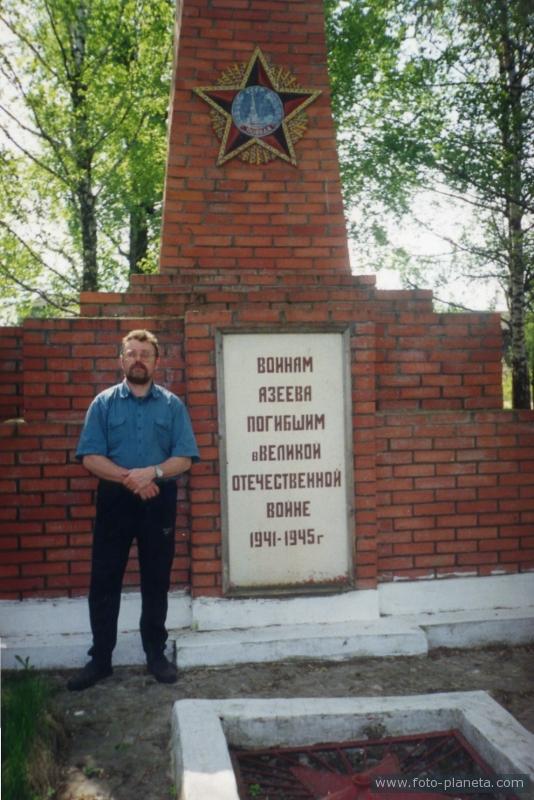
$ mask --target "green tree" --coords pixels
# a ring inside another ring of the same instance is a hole
[[[11,289],[20,315],[37,302],[46,309],[73,310],[78,291],[116,287],[127,273],[154,266],[154,242],[157,238],[165,162],[166,128],[175,5],[169,0],[0,0],[0,21],[3,45],[0,55],[0,72],[4,80],[0,100],[1,170],[10,177],[0,196],[0,268]]]
[[[352,233],[364,252],[378,241],[384,259],[389,237],[384,220],[389,216],[399,219],[412,212],[414,196],[422,190],[444,196],[466,209],[467,227],[454,239],[443,236],[449,251],[441,264],[437,256],[415,264],[402,250],[388,254],[403,267],[407,281],[422,282],[431,270],[442,284],[459,272],[471,279],[497,278],[504,287],[509,308],[514,407],[530,407],[530,392],[525,334],[525,316],[532,293],[534,243],[532,229],[534,193],[534,6],[527,0],[326,0],[334,114],[338,127],[341,168],[347,209],[359,211]]]

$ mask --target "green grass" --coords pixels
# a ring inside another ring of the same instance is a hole
[[[52,797],[54,793],[51,783],[57,770],[56,755],[60,728],[50,712],[51,687],[43,676],[26,665],[25,669],[4,676],[2,688],[1,710],[2,714],[2,799],[7,800],[41,800]]]

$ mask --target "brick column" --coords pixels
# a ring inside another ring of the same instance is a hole
[[[310,271],[350,273],[340,187],[334,128],[330,108],[322,0],[295,0],[274,3],[270,0],[184,0],[172,101],[169,152],[165,191],[161,271],[165,273],[189,268],[277,271],[300,269]],[[257,46],[272,66],[289,69],[301,88],[322,92],[305,110],[309,128],[295,146],[296,167],[278,158],[264,165],[248,165],[236,157],[217,167],[216,163],[220,144],[212,128],[209,106],[194,93],[195,88],[217,84],[223,72],[234,64],[247,64]]]

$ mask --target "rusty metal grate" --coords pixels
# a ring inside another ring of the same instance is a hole
[[[491,777],[495,774],[457,730],[361,741],[321,744],[308,746],[254,750],[230,749],[241,800],[377,800],[444,800],[442,780],[447,776],[460,778],[481,779]],[[469,791],[453,789],[447,796],[461,800],[518,800],[514,794],[500,794],[484,788],[474,792],[472,781]],[[389,776],[416,776],[420,781],[416,790],[405,791],[380,788],[375,785],[375,779]],[[475,780],[475,785],[486,783]]]

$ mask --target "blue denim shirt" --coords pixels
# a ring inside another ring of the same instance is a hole
[[[190,457],[195,463],[200,458],[187,409],[178,397],[163,387],[153,384],[145,397],[138,398],[131,391],[126,380],[98,394],[92,402],[87,413],[75,456],[80,460],[85,456],[96,454],[105,456],[118,465],[127,469],[156,465],[173,456]]]

